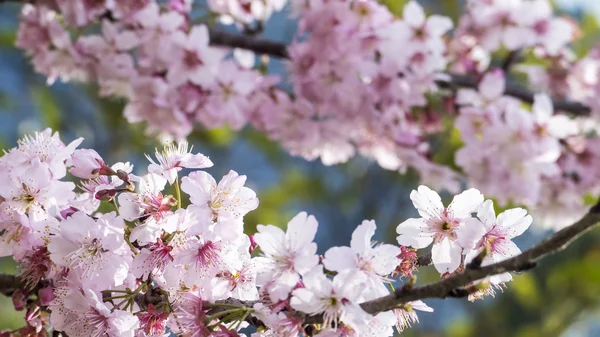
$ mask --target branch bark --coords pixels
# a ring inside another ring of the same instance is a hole
[[[11,275],[0,273],[0,293],[8,297],[12,296],[15,290],[25,288],[25,284],[17,277],[15,275]]]
[[[472,76],[459,74],[447,73],[448,79],[442,79],[435,81],[440,87],[449,88],[453,88],[460,87],[477,89],[478,85],[477,79]],[[582,103],[568,100],[558,100],[554,99],[553,101],[554,109],[564,111],[576,115],[587,116],[590,112],[590,108]],[[504,94],[508,96],[514,97],[531,104],[534,100],[535,93],[528,89],[517,85],[507,85]]]

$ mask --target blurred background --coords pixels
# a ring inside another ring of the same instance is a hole
[[[330,167],[290,156],[262,135],[248,128],[239,133],[224,129],[208,131],[198,129],[189,139],[195,150],[209,156],[216,165],[208,171],[218,179],[230,169],[249,176],[247,185],[256,191],[260,200],[260,207],[245,218],[247,234],[255,233],[256,224],[272,224],[284,227],[291,217],[302,210],[315,215],[320,224],[317,242],[322,254],[328,247],[348,244],[353,230],[364,219],[374,219],[378,225],[377,241],[395,242],[395,227],[406,218],[417,215],[409,199],[409,192],[418,185],[417,175],[413,172],[402,175],[384,170],[374,163],[358,157],[346,164]],[[600,336],[600,229],[582,237],[561,254],[546,259],[532,271],[518,275],[504,292],[474,303],[456,299],[426,301],[436,312],[419,314],[421,322],[403,333],[404,336],[436,337],[441,336],[532,337],[536,336],[557,337]],[[13,47],[20,5],[0,2],[0,148],[10,149],[22,135],[49,127],[60,132],[65,143],[79,137],[86,137],[81,147],[96,149],[108,163],[129,161],[136,165],[137,172],[145,172],[147,164],[143,154],[152,152],[158,141],[145,136],[143,125],[129,125],[122,116],[123,102],[98,99],[96,87],[57,83],[48,87],[44,78],[35,74],[22,52]],[[600,0],[557,0],[557,10],[570,14],[580,22],[585,38],[574,47],[578,55],[582,55],[594,45],[600,36],[600,28],[597,20],[600,14]],[[292,39],[296,24],[288,19],[288,9],[276,14],[267,22],[264,34],[267,38],[285,42]],[[10,299],[0,296],[0,330],[23,326],[22,314],[14,312]],[[429,12],[446,14],[456,20],[461,10],[461,1],[448,0],[421,1]],[[515,241],[523,250],[551,233],[533,228]],[[418,283],[432,282],[440,277],[432,267],[421,268],[418,274]],[[0,272],[15,273],[15,266],[10,258],[0,259]],[[391,8],[401,10],[404,1],[385,0]],[[279,61],[271,61],[272,72],[281,72],[283,68]]]

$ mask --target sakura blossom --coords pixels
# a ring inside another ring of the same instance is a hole
[[[399,244],[423,249],[433,243],[432,252],[433,264],[440,273],[453,273],[461,264],[463,249],[471,249],[468,245],[476,236],[472,234],[472,229],[466,223],[471,217],[471,213],[476,211],[483,202],[483,196],[477,189],[469,189],[454,197],[448,208],[444,206],[438,194],[426,186],[421,186],[411,192],[411,199],[421,218],[412,218],[398,225],[396,230],[399,235],[397,239]]]
[[[323,273],[322,266],[317,266],[305,275],[304,274],[303,281],[305,287],[299,288],[293,291],[293,296],[290,303],[293,308],[310,314],[324,312],[324,325],[337,327],[338,321],[349,326],[360,333],[360,328],[364,321],[368,319],[368,314],[362,310],[358,305],[358,300],[362,294],[361,287],[364,281],[364,277],[358,277],[353,275],[352,271],[348,270],[335,276],[333,281],[326,278]]]
[[[152,163],[149,167],[149,172],[158,174],[164,177],[170,184],[174,183],[177,176],[177,172],[184,168],[207,168],[213,166],[213,164],[208,157],[201,154],[192,154],[187,141],[180,141],[176,145],[172,143],[165,145],[164,150],[155,152],[156,162],[147,155],[148,160]]]
[[[266,226],[262,225],[257,226],[258,233],[254,234],[254,239],[265,255],[255,258],[255,262],[261,266],[262,273],[258,273],[258,283],[266,286],[269,281],[275,281],[268,285],[268,292],[273,300],[284,300],[300,280],[300,275],[307,273],[318,264],[317,247],[313,241],[317,231],[318,225],[316,219],[304,212],[300,212],[288,223],[287,232],[283,232],[280,228],[270,225]]]
[[[480,240],[476,243],[473,251],[466,256],[466,261],[470,261],[484,250],[486,250],[482,265],[486,265],[496,262],[518,255],[521,251],[511,239],[520,235],[529,228],[533,220],[531,215],[527,215],[527,210],[520,208],[515,208],[507,210],[501,213],[496,217],[492,200],[486,200],[480,207],[477,213],[477,219],[471,219],[470,224],[473,227],[480,227],[472,229],[484,233]],[[489,280],[494,284],[498,284],[512,280],[512,277],[508,272],[500,275],[492,276]]]
[[[375,232],[376,228],[375,222],[365,220],[353,233],[350,247],[331,247],[325,254],[322,263],[329,270],[338,272],[344,270],[353,270],[359,274],[365,274],[369,290],[374,298],[384,295],[388,292],[384,283],[385,277],[394,271],[399,264],[398,256],[402,253],[398,246],[384,244],[373,247],[371,239]]]

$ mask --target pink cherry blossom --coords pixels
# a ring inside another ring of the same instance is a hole
[[[110,168],[105,164],[103,160],[97,152],[91,149],[79,149],[75,150],[71,158],[71,163],[73,167],[69,168],[69,173],[79,178],[88,179],[97,178],[101,173],[107,175],[109,173],[105,171]]]
[[[123,220],[114,213],[108,213],[95,220],[83,212],[76,212],[62,222],[60,234],[52,237],[48,246],[51,258],[54,263],[71,269],[79,274],[79,278],[85,285],[98,290],[108,289],[113,286],[122,285],[129,271],[131,259],[128,253],[128,249],[123,237],[125,224]]]
[[[208,31],[206,26],[201,25],[193,27],[189,34],[178,31],[174,33],[173,40],[177,48],[174,52],[176,53],[174,57],[177,61],[172,64],[168,71],[167,78],[172,85],[177,86],[189,81],[201,86],[209,86],[215,82],[220,60],[223,58],[223,53],[217,49],[208,46],[209,40]]]
[[[500,261],[517,255],[521,253],[520,249],[512,241],[513,238],[518,236],[528,229],[532,222],[532,216],[527,214],[527,210],[520,208],[515,208],[507,210],[501,213],[496,217],[492,200],[486,200],[480,207],[477,214],[478,219],[472,219],[469,223],[479,235],[480,237],[474,246],[475,250],[468,254],[464,260],[468,262],[484,250],[487,249],[482,265],[486,265]],[[506,273],[490,277],[490,282],[497,284],[504,282],[510,281],[512,278],[510,274]]]
[[[405,304],[402,308],[394,309],[393,312],[396,316],[397,321],[396,324],[396,329],[400,332],[404,331],[406,328],[411,327],[412,324],[416,322],[417,323],[419,322],[418,317],[415,311],[416,310],[427,312],[433,312],[433,309],[425,304],[425,303],[419,300]]]
[[[433,242],[432,255],[433,264],[440,273],[450,273],[456,270],[460,265],[463,248],[460,244],[461,236],[468,235],[471,230],[467,225],[466,221],[471,218],[471,213],[475,211],[483,201],[483,196],[477,189],[469,189],[454,197],[450,205],[446,208],[442,203],[440,196],[426,186],[421,186],[411,192],[411,199],[421,218],[414,218],[406,220],[397,227],[398,239],[399,244],[416,248],[425,248]]]
[[[217,183],[210,174],[202,171],[196,171],[183,178],[181,187],[184,192],[190,195],[190,200],[194,205],[206,206],[211,209],[216,219],[220,222],[238,218],[243,216],[258,206],[258,200],[254,191],[247,187],[243,186],[246,180],[246,176],[240,175],[236,172],[232,170]]]
[[[310,314],[324,313],[324,325],[337,327],[338,321],[352,328],[358,332],[369,316],[358,304],[359,299],[364,289],[365,275],[355,275],[352,271],[348,270],[340,273],[331,280],[326,277],[323,273],[322,266],[318,266],[304,275],[303,280],[305,287],[294,290],[292,296],[290,303],[294,309]]]
[[[317,246],[313,241],[315,237],[318,225],[316,219],[304,212],[300,212],[288,224],[287,232],[283,232],[280,228],[270,225],[266,226],[262,225],[257,226],[258,233],[254,234],[254,240],[262,250],[262,255],[253,260],[260,266],[256,281],[260,285],[264,285],[271,281],[275,281],[269,288],[269,294],[273,300],[284,300],[300,279],[300,275],[307,273],[318,264],[318,258],[316,254]]]
[[[151,163],[148,169],[149,173],[154,173],[162,175],[171,184],[173,184],[177,177],[177,173],[183,168],[203,168],[212,167],[213,165],[209,158],[201,154],[192,154],[187,141],[179,141],[176,147],[173,143],[165,145],[163,152],[156,150],[155,155],[157,162],[153,161],[150,156],[146,156]]]
[[[325,253],[325,257],[322,263],[329,270],[339,272],[346,270],[352,270],[358,274],[364,274],[367,278],[367,285],[375,298],[389,293],[386,287],[382,282],[386,276],[393,272],[400,262],[398,256],[401,252],[399,247],[387,244],[384,244],[373,247],[371,239],[375,232],[376,226],[374,221],[369,221],[365,220],[353,233],[350,247],[332,247]]]

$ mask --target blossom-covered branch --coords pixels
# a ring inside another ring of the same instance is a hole
[[[389,296],[396,298],[394,290],[387,287],[392,279],[413,278],[419,266],[432,263],[442,276],[457,274],[464,268],[483,266],[517,255],[521,252],[511,240],[530,227],[533,218],[522,208],[509,209],[496,216],[491,203],[476,188],[461,192],[446,208],[437,193],[422,185],[409,196],[421,217],[407,220],[397,226],[397,245],[372,243],[377,226],[374,220],[365,220],[354,230],[349,246],[331,247],[319,258],[314,241],[319,224],[314,216],[302,211],[288,222],[286,231],[274,225],[257,225],[257,233],[251,236],[245,234],[243,216],[258,207],[258,197],[245,184],[246,177],[231,171],[218,182],[203,169],[211,167],[213,162],[204,155],[190,152],[187,142],[167,145],[149,157],[148,173],[140,176],[132,174],[133,167],[128,161],[110,165],[93,149],[77,149],[82,138],[65,145],[57,134],[48,129],[19,141],[17,146],[0,157],[0,215],[0,254],[12,256],[18,264],[18,277],[0,275],[2,293],[11,295],[16,310],[26,310],[27,325],[17,333],[45,335],[61,330],[71,337],[95,335],[106,332],[109,337],[164,334],[167,329],[182,336],[236,334],[246,324],[260,325],[262,331],[253,336],[291,337],[319,332],[333,335],[352,331],[355,337],[367,335],[376,328],[379,336],[392,336],[394,324],[400,332],[417,319],[414,310],[433,311],[420,300],[407,302],[405,297],[391,307]],[[510,274],[504,273],[473,285],[468,293],[472,299],[483,297],[511,280]],[[432,245],[431,256],[418,256],[417,250]],[[99,206],[104,202],[115,210],[101,213]],[[64,179],[68,173],[79,180],[79,188],[69,179]],[[180,178],[183,168],[197,169]],[[172,186],[175,195],[167,193],[167,184]],[[183,204],[182,193],[188,196],[189,204]],[[410,282],[401,289],[409,291]]]
[[[367,312],[374,313],[392,309],[404,303],[421,299],[432,298],[461,297],[460,294],[470,294],[465,292],[463,287],[475,281],[491,276],[509,272],[518,272],[533,268],[539,259],[563,250],[573,241],[588,230],[600,223],[600,202],[591,208],[585,216],[575,223],[564,228],[538,244],[518,255],[500,262],[481,267],[467,268],[462,272],[433,283],[420,286],[399,288],[392,294],[383,298],[360,304]]]
[[[228,126],[237,131],[249,124],[291,153],[309,160],[320,159],[326,166],[344,162],[356,155],[367,157],[383,168],[403,173],[412,168],[418,173],[422,184],[457,194],[464,182],[504,205],[524,205],[537,217],[536,225],[559,229],[587,212],[585,198],[600,192],[600,103],[600,52],[595,50],[578,60],[569,48],[578,31],[570,21],[554,13],[547,0],[521,1],[496,1],[468,0],[457,23],[442,15],[427,15],[417,1],[408,1],[400,18],[377,0],[349,1],[291,0],[299,29],[289,45],[218,30],[193,21],[191,0],[104,1],[42,0],[23,5],[16,44],[31,59],[34,69],[47,77],[48,81],[95,82],[102,96],[117,97],[126,102],[124,117],[131,123],[145,122],[149,134],[184,140],[198,124],[209,129]],[[284,7],[284,0],[259,1],[260,9],[235,0],[207,2],[210,10],[217,14],[219,21],[247,32],[262,25],[272,12]],[[286,75],[268,74],[270,58],[261,56],[265,53],[284,58]],[[504,72],[524,72],[528,83],[522,87],[513,85]],[[492,59],[506,59],[502,69],[495,69]]]
[[[469,284],[487,277],[508,272],[517,272],[531,269],[536,266],[536,261],[547,256],[558,252],[564,249],[573,241],[600,222],[600,202],[591,208],[585,216],[574,224],[568,226],[519,255],[497,263],[485,266],[468,267],[463,271],[436,282],[419,286],[413,286],[412,281],[397,289],[393,294],[359,304],[368,313],[374,315],[378,313],[395,309],[409,302],[431,298],[463,297],[473,294],[475,288],[464,288]],[[24,283],[15,275],[0,274],[0,293],[11,297],[15,291],[24,287]],[[234,298],[217,301],[212,307],[210,303],[206,303],[207,308],[212,308],[211,313],[218,313],[228,308],[219,305],[225,304],[252,308],[260,301],[244,301]],[[158,297],[151,297],[145,294],[138,294],[135,298],[136,303],[142,308],[147,308],[149,304],[156,304],[165,299]],[[310,316],[305,319],[303,323],[308,324],[323,323],[323,316]],[[248,321],[255,325],[259,325],[264,327],[264,323],[249,316]],[[419,263],[430,263],[431,256],[427,255],[419,258]],[[109,290],[107,296],[111,296]]]

